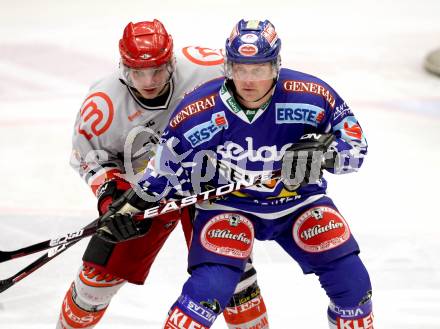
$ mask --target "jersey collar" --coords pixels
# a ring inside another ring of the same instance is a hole
[[[267,108],[271,100],[271,98],[261,106],[257,109],[244,109],[236,100],[230,92],[226,85],[226,79],[220,90],[220,97],[223,103],[228,109],[230,111],[237,116],[246,123],[250,124],[256,121],[264,112]]]
[[[168,109],[175,88],[174,85],[174,78],[171,78],[169,82],[170,86],[167,92],[154,99],[148,100],[144,99],[137,94],[134,89],[129,86],[122,80],[121,81],[126,87],[128,91],[138,105],[144,109],[149,110],[164,110]]]

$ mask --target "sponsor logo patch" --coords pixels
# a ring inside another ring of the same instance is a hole
[[[250,220],[240,214],[232,213],[222,213],[210,219],[205,225],[200,236],[202,246],[209,251],[226,256],[243,259],[249,257],[252,250],[254,235],[254,229]]]
[[[227,313],[236,314],[242,314],[246,312],[250,313],[255,312],[259,312],[257,313],[263,314],[266,310],[262,302],[262,297],[258,296],[239,305],[235,305],[234,307],[230,307],[226,308]],[[260,311],[260,307],[262,308],[261,312],[258,311]]]
[[[258,53],[258,49],[255,45],[251,44],[244,44],[239,47],[238,51],[241,55],[246,56],[253,56],[257,54]]]
[[[308,124],[317,127],[319,123],[321,123],[325,115],[325,111],[321,108],[310,104],[302,103],[275,103],[276,111],[276,124]]]
[[[211,120],[203,123],[194,127],[188,131],[184,133],[184,137],[190,142],[193,147],[195,147],[203,143],[212,139],[214,135],[215,135],[223,129],[228,129],[228,123],[224,112],[223,111],[212,114]]]
[[[223,145],[217,145],[217,153],[221,154],[223,159],[229,159],[239,161],[246,158],[250,161],[254,162],[259,161],[267,162],[280,161],[284,155],[286,149],[292,145],[291,143],[285,144],[278,151],[277,145],[273,145],[269,146],[265,145],[258,148],[254,148],[254,141],[253,137],[245,137],[246,145],[242,146],[239,144],[232,142],[227,142]]]
[[[278,39],[278,38],[277,34],[273,25],[269,24],[267,24],[262,34],[263,36],[272,47],[276,42]]]
[[[215,106],[215,98],[216,94],[213,94],[198,100],[186,106],[175,115],[170,121],[170,127],[175,128],[190,117],[201,112],[208,110]]]
[[[341,131],[341,137],[345,140],[351,140],[362,141],[363,137],[362,129],[361,128],[358,122],[354,116],[347,116],[338,124],[333,129]]]
[[[247,33],[249,34],[244,34],[240,39],[244,42],[249,43],[253,43],[257,41],[258,40],[258,36],[257,35],[252,33]]]
[[[186,295],[181,295],[178,300],[185,308],[187,310],[196,315],[196,319],[200,320],[201,319],[208,322],[212,324],[215,320],[221,308],[219,302],[216,300],[212,303],[201,301],[203,302],[198,303],[194,301]]]
[[[344,130],[347,135],[355,139],[360,140],[362,136],[362,131],[359,125],[360,124],[354,124],[350,126],[348,122],[345,122],[344,125]]]
[[[231,32],[230,36],[229,37],[229,45],[231,45],[231,44],[238,35],[239,34],[238,29],[238,25],[236,24]]]
[[[95,325],[100,319],[103,315],[104,311],[92,312],[87,312],[80,309],[76,306],[70,298],[66,297],[63,302],[63,306],[62,311],[64,319],[69,326],[75,328],[80,328],[89,327]]]
[[[99,136],[108,130],[113,120],[114,114],[114,109],[113,104],[109,96],[102,92],[97,92],[88,96],[82,105],[80,111],[80,118],[78,121],[77,132],[82,135],[88,140],[92,139],[95,136]]]
[[[222,64],[224,60],[223,54],[221,49],[214,49],[196,46],[191,46],[182,48],[182,52],[187,59],[196,64],[204,66],[212,66]]]
[[[303,213],[295,222],[293,229],[293,237],[298,246],[305,251],[313,253],[322,252],[332,249],[344,243],[349,239],[351,234],[348,225],[339,212],[332,208],[324,206],[319,206],[310,209]]]
[[[353,115],[349,106],[344,102],[344,103],[336,107],[334,111],[334,119],[336,120],[340,118],[342,118],[349,115]]]
[[[337,321],[337,329],[373,329],[373,320],[374,318],[372,313],[366,317],[358,319],[344,319],[338,318]]]
[[[169,316],[165,324],[165,328],[168,329],[175,329],[179,328],[186,329],[209,329],[198,322],[192,319],[183,312],[182,310],[177,307],[175,307],[172,312]]]
[[[304,81],[285,80],[283,83],[283,87],[285,91],[290,92],[301,92],[313,94],[322,96],[330,106],[333,109],[335,106],[336,101],[334,96],[328,89],[317,83],[312,82]]]

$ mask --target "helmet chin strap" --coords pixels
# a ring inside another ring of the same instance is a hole
[[[158,93],[158,97],[159,96],[166,92],[168,89],[170,85],[170,83],[173,77],[175,71],[174,70],[170,72],[169,71],[170,75],[167,81],[164,85],[160,92]]]
[[[171,79],[169,79],[164,85],[163,87],[158,94],[158,96],[160,96],[164,93],[166,92],[169,87]]]

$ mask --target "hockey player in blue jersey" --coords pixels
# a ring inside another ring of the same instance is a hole
[[[338,174],[353,172],[360,168],[367,150],[367,144],[362,130],[350,108],[330,86],[318,78],[304,73],[282,68],[280,56],[281,41],[270,21],[241,20],[234,28],[226,43],[225,79],[217,79],[203,85],[185,97],[176,109],[164,133],[162,142],[139,184],[150,200],[175,197],[193,192],[208,192],[229,183],[240,181],[252,181],[254,177],[269,177],[260,183],[197,205],[193,236],[188,257],[190,277],[184,285],[180,296],[172,306],[164,328],[209,328],[227,304],[251,254],[254,239],[276,241],[301,267],[305,274],[315,273],[330,300],[327,314],[330,328],[344,328],[373,329],[373,321],[370,278],[359,256],[359,247],[346,222],[326,193],[326,182],[322,175],[323,171]],[[114,230],[114,221],[130,226],[132,222],[125,216],[110,217],[108,233]],[[257,306],[259,301],[237,300],[237,308]],[[254,328],[264,328],[266,319],[261,317],[253,324]],[[272,172],[281,169],[282,178],[270,178]]]

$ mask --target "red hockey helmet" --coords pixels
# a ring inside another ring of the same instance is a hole
[[[130,22],[125,28],[122,37],[119,42],[119,49],[122,62],[126,67],[138,69],[159,66],[168,63],[172,57],[173,53],[173,41],[171,35],[168,34],[164,26],[160,21],[155,19],[153,22],[149,21],[134,23]]]

